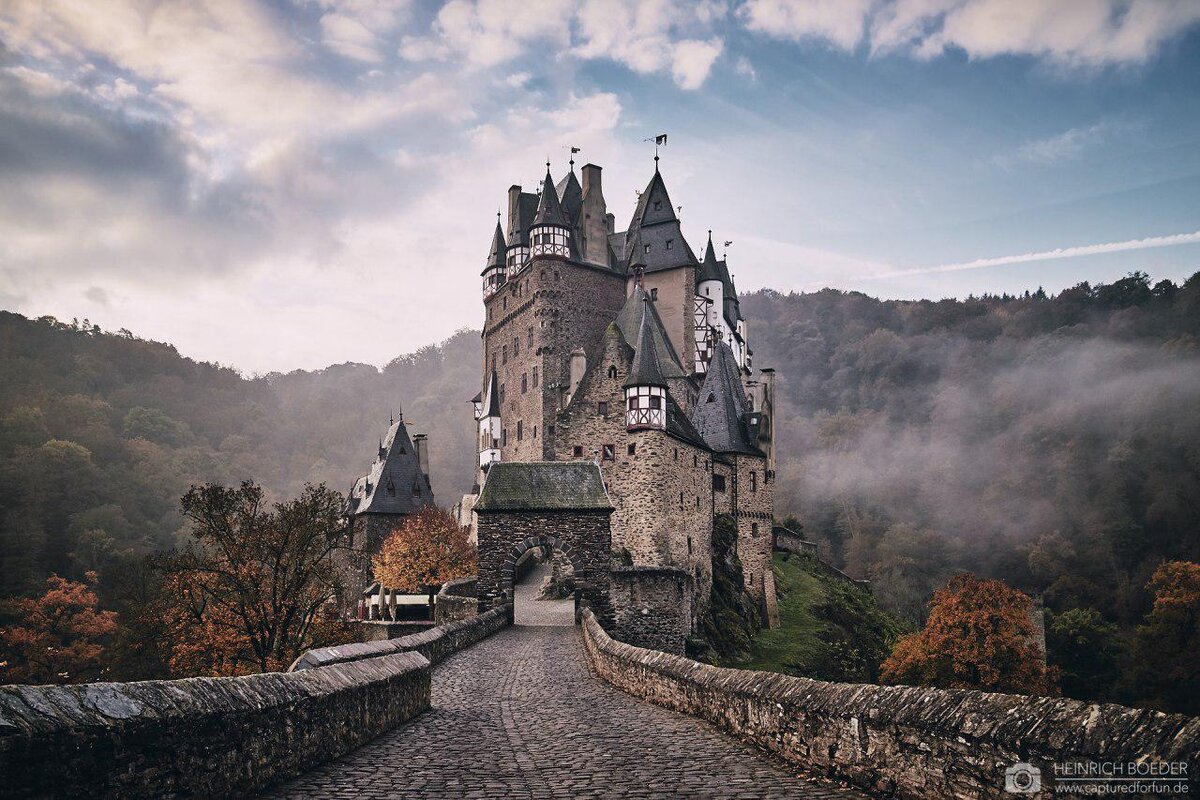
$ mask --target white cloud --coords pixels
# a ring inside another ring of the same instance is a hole
[[[739,14],[748,29],[786,40],[821,39],[849,52],[866,38],[873,54],[902,53],[921,58],[935,58],[950,49],[960,49],[972,58],[989,58],[1004,55],[1034,56],[1062,65],[1092,67],[1112,64],[1144,62],[1153,57],[1165,42],[1200,21],[1200,2],[1193,0],[921,0],[874,2],[868,0],[746,0]]]
[[[673,57],[672,74],[679,87],[686,90],[696,90],[705,82],[714,62],[723,50],[723,41],[717,37],[708,41],[698,40],[683,40],[675,45]]]
[[[1040,165],[1048,165],[1070,160],[1079,157],[1085,150],[1100,144],[1114,135],[1135,127],[1126,123],[1110,121],[1102,121],[1089,126],[1074,127],[1052,136],[1025,142],[1013,152],[997,156],[992,161],[1005,169],[1021,163]]]
[[[853,50],[862,39],[866,17],[872,5],[871,0],[748,0],[739,10],[747,29],[784,39],[799,40],[810,38],[824,39],[845,50]]]

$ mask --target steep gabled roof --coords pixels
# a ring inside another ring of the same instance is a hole
[[[666,222],[677,222],[677,218],[664,182],[660,172],[656,168],[655,172],[643,193],[639,196],[639,200],[629,227],[630,231],[637,227],[644,227]]]
[[[683,369],[681,361],[674,348],[653,302],[645,302],[648,296],[641,286],[635,286],[633,291],[615,318],[615,322],[625,342],[636,351],[643,320],[643,313],[648,311],[652,337],[660,369],[665,378],[687,377],[688,373]]]
[[[498,386],[498,378],[496,370],[493,369],[490,374],[488,383],[483,394],[483,417],[497,417],[501,416]]]
[[[537,213],[533,221],[533,225],[554,225],[566,228],[571,227],[565,215],[549,169],[548,168],[543,184]]]
[[[642,299],[643,308],[630,371],[624,385],[627,388],[633,386],[657,386],[665,388],[667,385],[661,364],[654,331],[655,324],[653,318],[655,314],[649,299]]]
[[[520,244],[526,246],[530,245],[529,236],[529,230],[537,213],[540,198],[538,194],[521,192],[518,198],[515,220],[510,218],[508,236],[508,245],[513,246]]]
[[[347,511],[351,514],[408,514],[423,506],[434,503],[434,496],[426,476],[422,471],[412,442],[402,418],[393,422],[381,444],[379,453],[369,472],[357,480],[348,496]]]
[[[506,511],[566,510],[611,511],[613,507],[604,484],[600,468],[592,462],[564,461],[544,462],[496,462],[489,467],[486,479],[474,508],[479,513]]]
[[[626,235],[625,262],[629,268],[640,264],[647,273],[691,265],[699,267],[698,260],[684,237],[661,175],[657,169],[645,191],[640,195],[638,204]]]
[[[668,391],[667,400],[667,408],[666,427],[667,433],[689,444],[706,450],[710,449],[704,439],[687,416]]]
[[[717,345],[712,357],[691,418],[692,423],[711,449],[717,452],[762,455],[749,432],[748,421],[750,411],[734,355],[726,343],[722,342]]]
[[[578,225],[582,204],[582,188],[572,169],[555,187],[565,216],[571,225]]]

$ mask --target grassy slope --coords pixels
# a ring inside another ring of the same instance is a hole
[[[773,630],[764,630],[755,636],[750,657],[736,666],[828,680],[875,681],[880,661],[890,652],[891,644],[903,628],[899,622],[878,608],[870,594],[835,577],[816,562],[796,555],[775,554],[774,561],[781,625]]]

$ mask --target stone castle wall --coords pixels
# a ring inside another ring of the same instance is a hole
[[[333,555],[334,569],[343,588],[340,604],[344,612],[353,613],[362,593],[373,581],[372,557],[378,553],[386,536],[403,522],[405,515],[379,514],[360,514],[352,519],[352,540],[350,546],[336,550]]]
[[[136,798],[245,796],[348,752],[430,707],[430,662],[419,653],[400,653],[294,673],[269,673],[239,677],[91,684],[75,686],[0,686],[0,795],[16,798]]]
[[[734,516],[738,529],[738,554],[741,561],[747,590],[759,604],[764,616],[764,621],[774,626],[778,620],[777,604],[772,566],[772,522],[774,481],[766,481],[765,458],[746,455],[733,455],[737,479],[732,485],[733,492]]]
[[[700,717],[809,771],[841,779],[873,792],[903,800],[922,800],[933,797],[971,799],[1015,797],[1004,791],[1004,769],[1022,760],[1042,770],[1043,797],[1053,793],[1053,764],[1072,760],[1122,762],[1153,760],[1200,763],[1200,718],[1062,699],[912,687],[828,683],[772,673],[718,668],[667,653],[639,648],[610,638],[591,615],[583,614],[586,655],[595,673],[624,691],[670,709]]]
[[[684,653],[686,640],[693,628],[694,580],[688,572],[673,568],[643,567],[622,567],[613,570],[610,596],[613,610],[612,633],[618,640],[641,647],[673,653]]]
[[[630,352],[614,328],[608,329],[599,361],[592,367],[569,405],[559,415],[558,460],[599,459],[615,510],[612,517],[612,544],[614,552],[628,555],[636,566],[677,567],[691,574],[696,582],[695,600],[706,606],[711,586],[711,530],[712,508],[711,454],[656,430],[628,431],[625,423],[623,386],[630,368]],[[604,459],[605,444],[612,446],[612,459]],[[600,402],[608,403],[608,414],[600,414]],[[703,607],[694,607],[691,614],[698,617]],[[576,447],[582,448],[582,455],[576,455]]]
[[[500,458],[504,461],[536,461],[552,458],[555,446],[555,416],[561,404],[562,395],[569,387],[569,364],[572,351],[579,347],[595,358],[607,323],[614,318],[624,300],[624,279],[614,274],[553,259],[537,259],[487,301],[484,334],[484,377],[495,367],[504,398],[501,408],[503,439]],[[517,422],[521,422],[521,437],[517,436]]]

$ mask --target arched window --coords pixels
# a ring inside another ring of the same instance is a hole
[[[616,379],[617,375],[617,369],[615,365],[611,365],[608,370],[608,377],[611,379]]]

